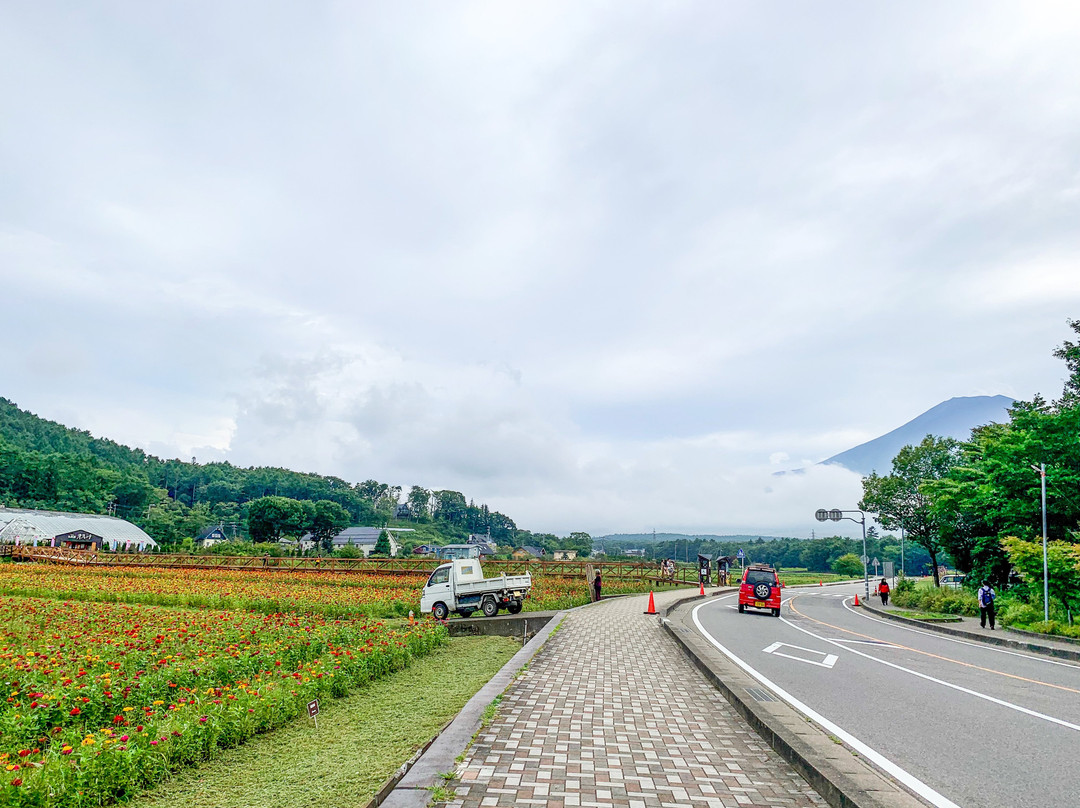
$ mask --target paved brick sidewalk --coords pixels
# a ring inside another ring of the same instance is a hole
[[[644,616],[645,597],[619,598],[570,613],[501,702],[497,717],[480,733],[458,769],[457,799],[449,805],[462,807],[544,805],[553,808],[588,806],[735,808],[772,808],[780,806],[826,806],[826,802],[752,731],[688,661],[660,627],[656,616]],[[675,598],[675,592],[656,596],[658,603]]]

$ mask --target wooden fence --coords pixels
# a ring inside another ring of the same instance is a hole
[[[349,559],[343,558],[199,555],[150,553],[115,553],[103,551],[87,551],[45,546],[16,545],[11,550],[13,560],[99,567],[130,567],[312,572],[333,572],[427,576],[444,561],[428,557],[396,559]],[[489,560],[482,561],[486,573],[521,574],[528,572],[537,575],[577,578],[585,577],[589,567],[599,570],[604,578],[627,578],[659,584],[668,583],[697,585],[697,569],[693,567],[678,567],[674,579],[661,577],[657,565],[645,562],[592,560],[556,561],[534,559],[520,560]]]

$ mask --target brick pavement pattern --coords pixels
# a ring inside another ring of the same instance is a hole
[[[495,720],[481,730],[457,771],[456,797],[448,805],[466,808],[542,805],[550,808],[688,806],[699,808],[777,808],[781,806],[827,806],[826,802],[756,734],[689,662],[653,616],[645,616],[646,597],[618,598],[571,612],[502,699]],[[657,594],[657,604],[674,599],[678,593]]]

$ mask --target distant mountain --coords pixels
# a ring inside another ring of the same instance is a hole
[[[990,423],[1006,423],[1010,419],[1006,410],[1016,402],[1007,396],[955,397],[939,404],[908,422],[884,435],[840,453],[821,462],[825,465],[839,465],[863,475],[876,471],[880,474],[890,474],[893,459],[903,446],[919,444],[928,434],[967,441],[973,428]]]

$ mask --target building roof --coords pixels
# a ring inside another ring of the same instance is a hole
[[[541,548],[536,546],[527,545],[523,545],[521,549],[525,551],[534,557],[538,558],[545,555],[545,551]]]
[[[112,548],[129,544],[150,547],[157,546],[155,541],[139,527],[125,520],[110,516],[23,509],[0,508],[0,542],[11,543],[30,540],[47,541],[57,536],[77,530],[85,531],[102,537],[104,544]]]
[[[359,546],[374,545],[383,531],[387,532],[389,536],[395,543],[399,542],[396,534],[404,532],[414,532],[414,529],[406,528],[389,528],[375,527],[353,526],[344,529],[333,537],[332,542],[335,547],[342,547],[350,545]],[[301,537],[303,541],[314,541],[313,534],[308,533]]]

